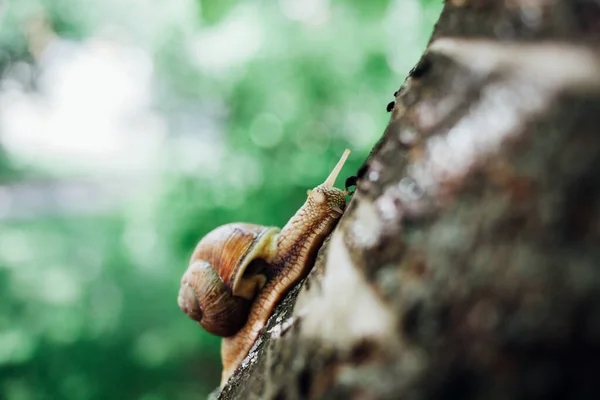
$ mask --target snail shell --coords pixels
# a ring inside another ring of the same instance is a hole
[[[249,309],[256,294],[265,284],[268,274],[268,265],[273,259],[276,249],[276,236],[279,232],[279,228],[243,223],[233,223],[218,227],[205,236],[197,245],[192,255],[189,266],[182,278],[178,301],[179,307],[192,319],[198,321],[200,325],[210,333],[220,336],[231,336],[240,330],[247,320]]]

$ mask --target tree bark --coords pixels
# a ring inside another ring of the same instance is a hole
[[[447,0],[425,53],[398,92],[390,124],[358,174],[357,190],[343,218],[323,248],[308,279],[293,289],[278,307],[249,355],[225,388],[214,396],[223,399],[600,399],[600,201],[600,3],[593,0]]]

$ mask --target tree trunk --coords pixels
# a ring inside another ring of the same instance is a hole
[[[219,395],[221,399],[600,399],[600,177],[600,4],[597,0],[447,0],[425,54],[399,90],[389,126],[359,172],[357,190],[343,218],[320,253],[313,272],[279,306],[248,357]]]

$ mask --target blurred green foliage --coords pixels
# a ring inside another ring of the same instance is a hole
[[[208,335],[179,311],[176,302],[179,280],[195,242],[205,233],[221,223],[245,221],[282,226],[304,201],[306,190],[321,183],[346,146],[354,150],[341,178],[354,173],[379,137],[389,117],[384,108],[422,52],[441,7],[439,1],[384,0],[239,1],[175,0],[171,2],[135,1],[19,0],[0,7],[0,72],[5,83],[12,67],[26,63],[35,72],[18,90],[35,95],[38,57],[32,49],[31,21],[44,19],[52,35],[79,43],[99,38],[132,46],[147,55],[153,70],[153,97],[147,108],[164,123],[165,135],[150,172],[144,174],[145,188],[110,204],[80,213],[77,196],[55,205],[45,193],[57,185],[83,178],[93,183],[111,180],[112,161],[83,172],[71,164],[50,166],[26,159],[0,139],[0,398],[10,400],[47,399],[187,399],[203,397],[217,385],[220,376],[219,339]],[[45,206],[18,213],[12,201],[30,196]]]

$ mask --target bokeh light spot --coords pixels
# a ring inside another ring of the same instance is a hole
[[[23,331],[16,329],[9,330],[0,332],[0,365],[10,363],[19,363],[24,362],[30,359],[35,348],[34,343],[30,335]]]
[[[40,284],[40,296],[45,302],[56,304],[67,304],[72,303],[80,298],[80,289],[79,284],[75,279],[71,272],[63,268],[55,267],[56,268],[49,267],[44,270],[40,271],[41,275],[38,283]]]
[[[134,344],[133,351],[134,358],[143,366],[151,368],[159,366],[165,361],[168,355],[168,351],[167,344],[168,340],[159,332],[150,330],[145,332],[140,336],[138,338]]]
[[[271,114],[261,114],[255,118],[250,128],[250,136],[253,142],[258,146],[268,148],[272,148],[281,142],[282,138],[282,123],[277,117]]]

